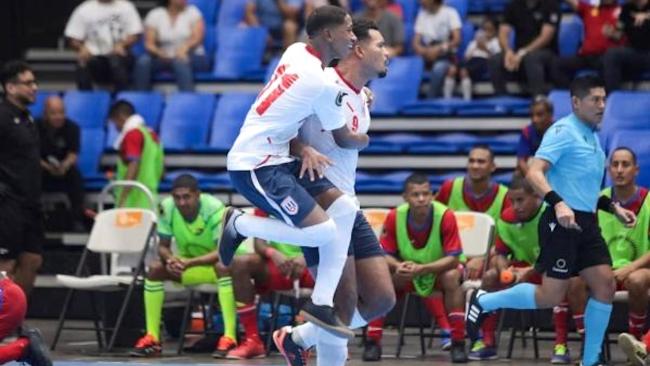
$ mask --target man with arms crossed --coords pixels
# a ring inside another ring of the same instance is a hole
[[[606,94],[603,83],[592,75],[574,79],[570,89],[573,113],[556,122],[545,134],[540,147],[531,162],[527,178],[535,190],[549,205],[540,220],[539,233],[541,250],[535,268],[544,275],[541,286],[524,282],[506,290],[489,293],[479,290],[472,293],[466,315],[468,336],[477,340],[481,323],[488,313],[501,308],[525,309],[548,308],[559,304],[566,295],[570,278],[579,275],[587,284],[590,289],[590,295],[585,312],[585,339],[582,366],[604,365],[599,351],[609,322],[615,288],[611,258],[606,244],[597,225],[596,210],[600,208],[609,211],[632,227],[636,220],[634,213],[615,204],[609,199],[599,196],[605,165],[605,155],[600,145],[597,129],[604,112]]]
[[[347,263],[336,293],[335,302],[342,319],[353,329],[364,325],[371,320],[388,312],[395,304],[395,296],[390,283],[390,275],[375,233],[357,206]],[[354,132],[367,133],[370,123],[367,94],[361,89],[369,80],[386,76],[388,55],[384,39],[373,21],[359,19],[354,22],[353,29],[358,41],[351,54],[336,66],[325,70],[328,79],[340,85],[346,94],[343,101],[347,125]],[[306,121],[300,132],[300,139],[293,144],[294,150],[303,156],[303,161],[319,175],[323,174],[345,193],[356,201],[354,186],[358,159],[358,151],[337,147],[331,132],[324,131],[318,117],[314,115]],[[312,324],[307,323],[296,328],[285,327],[275,332],[274,339],[290,365],[306,365],[305,350],[317,345],[317,364],[325,366],[343,365],[347,357],[347,339],[334,336],[317,328]],[[316,269],[320,257],[314,248],[303,248],[308,267],[320,278],[320,274]]]
[[[338,190],[326,179],[309,180],[299,178],[300,163],[290,153],[290,141],[295,138],[306,117],[316,113],[325,130],[331,130],[338,145],[352,149],[362,149],[368,144],[368,135],[352,133],[346,125],[343,114],[344,90],[326,79],[323,68],[333,60],[347,56],[355,42],[350,15],[340,8],[333,6],[324,6],[315,10],[307,19],[306,28],[309,39],[308,44],[296,43],[289,47],[282,56],[271,80],[261,92],[249,111],[238,137],[228,155],[227,166],[234,187],[254,205],[277,219],[258,217],[229,208],[225,211],[223,232],[220,237],[219,254],[224,265],[229,265],[236,249],[245,236],[297,245],[319,247],[321,260],[317,269],[321,275],[316,282],[311,301],[304,306],[301,312],[306,319],[339,335],[349,337],[354,335],[334,312],[333,297],[343,269],[357,207],[352,199]]]

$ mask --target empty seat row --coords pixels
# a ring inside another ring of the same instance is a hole
[[[398,154],[402,153],[417,154],[450,154],[467,153],[474,146],[480,144],[488,145],[496,154],[512,154],[516,152],[517,146],[519,139],[519,133],[512,133],[487,136],[481,136],[465,133],[452,133],[429,136],[420,134],[400,133],[372,136],[370,140],[370,144],[363,153],[389,154]]]

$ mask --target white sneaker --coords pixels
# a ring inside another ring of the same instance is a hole
[[[645,366],[647,357],[646,344],[636,339],[633,335],[627,333],[623,333],[618,336],[618,345],[627,357],[632,366]]]

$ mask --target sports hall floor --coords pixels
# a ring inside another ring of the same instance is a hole
[[[246,361],[216,360],[207,355],[187,355],[177,356],[175,352],[176,343],[167,344],[162,358],[152,359],[135,359],[128,357],[127,350],[118,350],[111,354],[99,354],[95,344],[88,341],[94,339],[94,333],[86,332],[64,331],[57,349],[53,354],[54,364],[58,366],[100,366],[141,365],[162,364],[170,366],[193,365],[257,365],[280,366],[287,365],[281,357],[273,353],[269,358]],[[427,349],[427,354],[424,358],[414,357],[420,353],[418,337],[407,337],[402,359],[395,359],[394,355],[397,338],[395,330],[386,329],[384,339],[384,357],[381,363],[367,363],[361,361],[362,348],[355,343],[350,345],[351,360],[347,363],[354,366],[363,365],[401,365],[405,366],[424,365],[452,365],[449,360],[447,352],[440,351],[436,338],[433,349]],[[524,350],[519,339],[516,344],[513,359],[509,360],[502,358],[496,361],[482,362],[481,364],[529,366],[530,365],[550,365],[548,360],[551,352],[552,342],[540,342],[540,359],[536,361],[533,356],[532,344],[528,342],[528,347]],[[54,334],[55,321],[32,320],[27,322],[31,326],[39,327],[43,332],[45,339],[49,343]],[[613,359],[611,365],[623,365],[627,363],[622,353],[617,349],[616,345],[611,345]],[[508,335],[504,332],[501,340],[500,355],[506,356]],[[580,343],[570,343],[570,347],[576,360],[579,352]],[[315,357],[311,358],[310,365],[315,365]],[[469,364],[478,364],[481,362],[472,362]]]

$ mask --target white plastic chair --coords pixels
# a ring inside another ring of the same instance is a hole
[[[385,208],[365,208],[361,210],[374,232],[378,239],[383,230],[383,225],[386,218],[390,210]]]
[[[489,251],[494,240],[495,234],[495,224],[493,218],[485,213],[471,212],[454,212],[456,218],[464,254],[468,259],[480,257],[484,257],[484,266],[483,270],[487,269]],[[464,290],[480,288],[481,284],[481,280],[468,280],[463,283]]]
[[[100,206],[88,242],[80,260],[74,275],[56,275],[56,281],[61,285],[69,289],[60,315],[58,325],[51,349],[56,348],[62,329],[79,330],[94,330],[97,335],[99,347],[103,348],[103,341],[102,332],[109,330],[113,332],[106,351],[112,350],[120,328],[126,310],[137,282],[141,280],[144,273],[144,261],[151,242],[155,239],[156,215],[152,210],[136,208],[118,208],[103,210],[102,198],[106,198],[111,188],[128,186],[143,190],[148,195],[153,207],[153,197],[147,188],[138,182],[117,181],[109,184],[102,191],[100,195]],[[75,291],[112,292],[122,291],[126,288],[126,295],[123,301],[114,327],[107,328],[100,324],[95,302],[94,296],[90,296],[94,315],[94,328],[70,327],[64,328],[66,315]],[[101,254],[101,274],[89,275],[89,269],[86,262],[90,253]],[[105,255],[110,255],[110,267],[107,266],[104,259]]]

